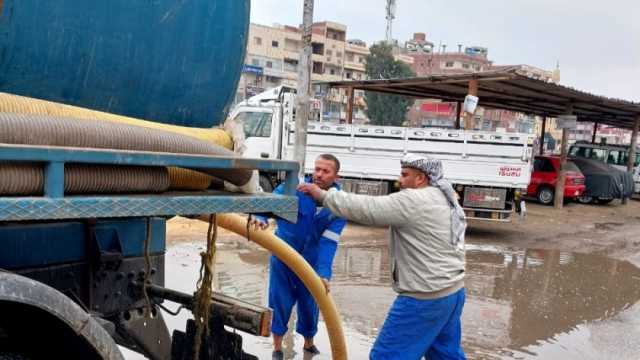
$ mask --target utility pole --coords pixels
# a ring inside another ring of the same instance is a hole
[[[563,125],[562,132],[562,137],[559,175],[556,184],[555,190],[554,207],[557,209],[562,209],[563,207],[566,176],[566,167],[568,152],[569,128]],[[569,115],[573,114],[573,104],[568,104],[565,108],[565,114]]]
[[[311,81],[312,53],[312,28],[313,22],[314,0],[304,0],[303,10],[302,49],[299,64],[296,102],[295,133],[294,158],[300,167],[299,176],[302,177],[305,175],[305,165],[307,138],[307,129],[310,112]]]

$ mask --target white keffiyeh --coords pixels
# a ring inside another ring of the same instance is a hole
[[[452,237],[451,241],[454,246],[463,247],[464,243],[465,232],[467,225],[465,214],[457,199],[456,194],[450,182],[443,178],[442,163],[440,160],[426,157],[414,154],[407,154],[401,161],[401,167],[413,168],[423,172],[428,176],[430,185],[440,189],[448,200],[451,210],[451,223]]]

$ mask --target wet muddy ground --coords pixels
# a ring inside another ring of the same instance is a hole
[[[573,204],[561,211],[529,202],[527,218],[509,224],[471,223],[467,237],[467,301],[463,315],[463,345],[469,359],[640,359],[640,202],[634,201],[628,205],[588,206]],[[367,359],[369,350],[384,320],[388,308],[395,297],[390,285],[386,229],[366,228],[350,224],[343,236],[334,264],[332,294],[342,314],[350,359]],[[246,240],[222,231],[219,241],[215,285],[220,292],[262,305],[266,304],[269,254]],[[179,218],[168,222],[167,287],[193,293],[199,267],[199,257],[206,231],[206,223]],[[266,359],[270,358],[271,340],[245,335],[245,351]],[[296,335],[285,338],[285,352],[288,359],[302,359],[302,337]],[[316,342],[325,355],[315,359],[329,358],[329,342],[322,323]],[[183,328],[187,314],[166,318],[171,328]]]

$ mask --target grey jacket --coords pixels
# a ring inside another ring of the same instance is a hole
[[[394,290],[399,294],[421,299],[429,299],[443,297],[455,292],[464,286],[465,260],[464,245],[457,247],[451,244],[450,208],[447,200],[441,191],[433,186],[417,189],[408,189],[385,196],[368,196],[352,194],[342,191],[329,190],[324,194],[323,205],[331,210],[336,215],[362,224],[382,226],[390,226],[390,244],[391,266]]]

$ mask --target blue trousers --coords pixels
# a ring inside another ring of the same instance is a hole
[[[297,304],[297,317],[296,332],[307,338],[311,338],[315,336],[317,332],[317,328],[319,312],[318,306],[312,296],[304,285],[292,271],[283,263],[272,255],[270,261],[269,296],[269,306],[273,311],[273,315],[271,327],[272,333],[279,336],[283,336],[288,330],[287,324],[290,318],[293,306]]]
[[[465,290],[461,289],[455,293],[445,297],[431,300],[420,300],[405,296],[398,296],[392,306],[370,354],[370,359],[407,359],[416,360],[425,357],[429,360],[439,360],[443,359],[462,360],[466,358],[461,346],[461,323],[460,319],[465,301]]]

